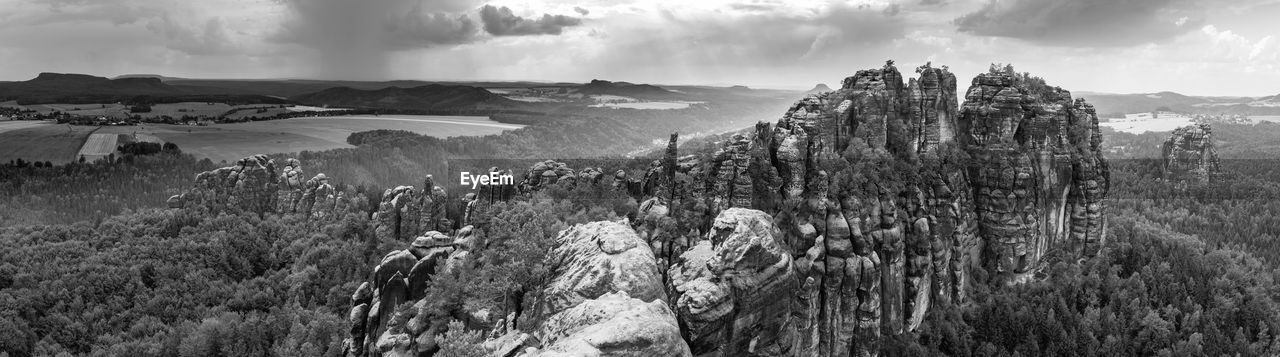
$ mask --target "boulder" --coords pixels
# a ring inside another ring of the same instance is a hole
[[[688,346],[681,337],[679,326],[675,316],[663,300],[646,301],[631,297],[624,291],[616,291],[583,301],[579,304],[550,316],[532,333],[544,346],[534,354],[540,356],[633,356],[638,357],[661,356],[691,356]]]
[[[551,253],[550,261],[559,262],[552,270],[551,278],[542,292],[541,311],[543,315],[551,315],[608,293],[625,292],[628,296],[645,301],[665,300],[666,296],[654,255],[646,243],[628,226],[618,222],[594,222],[574,226],[560,233],[557,239],[557,246]]]

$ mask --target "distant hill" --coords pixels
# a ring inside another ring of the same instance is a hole
[[[1230,114],[1253,115],[1280,115],[1280,96],[1258,98],[1246,97],[1212,97],[1190,96],[1172,92],[1147,93],[1143,94],[1118,94],[1087,92],[1074,92],[1076,96],[1083,98],[1094,105],[1100,115],[1106,117],[1113,117],[1120,114],[1150,112],[1159,109],[1166,109],[1177,112],[1196,114]]]
[[[603,80],[592,80],[591,82],[575,89],[577,93],[589,95],[612,95],[628,97],[646,100],[664,100],[681,99],[681,95],[663,88],[646,84],[636,84],[625,82],[614,82]]]
[[[140,78],[153,78],[161,80],[162,82],[166,82],[176,80],[181,80],[184,78],[174,77],[170,77],[161,75],[151,74],[128,74],[124,75],[120,75],[112,78],[113,79]]]
[[[310,105],[352,108],[382,108],[438,110],[490,109],[516,106],[518,102],[508,99],[484,89],[470,86],[431,84],[410,88],[392,87],[374,90],[365,90],[348,87],[341,87],[326,89],[318,92],[300,95],[290,98],[294,102]]]
[[[155,103],[189,101],[209,101],[251,103],[269,103],[282,102],[282,100],[259,96],[246,96],[239,93],[209,88],[175,86],[164,83],[161,79],[153,77],[132,77],[113,79],[81,74],[41,73],[36,78],[26,81],[0,83],[0,101],[16,100],[20,104],[68,103],[73,104],[89,103],[144,102]]]
[[[576,87],[580,85],[575,83],[553,83],[520,81],[512,82],[441,82],[410,80],[376,81],[359,81],[292,79],[175,79],[165,79],[166,83],[179,87],[207,88],[215,88],[228,92],[285,97],[292,97],[321,91],[329,88],[346,87],[362,90],[376,90],[393,87],[409,88],[434,84],[449,85],[458,85],[487,88],[521,88],[544,87]]]
[[[824,83],[819,83],[813,88],[806,92],[806,94],[814,94],[834,91]]]

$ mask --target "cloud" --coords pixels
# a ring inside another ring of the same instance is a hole
[[[1204,9],[1189,0],[1075,0],[1069,1],[1047,0],[989,0],[984,6],[977,11],[955,18],[954,23],[960,31],[976,35],[1013,38],[1048,46],[1107,47],[1126,46],[1166,41],[1180,35],[1200,28],[1204,21]]]
[[[477,24],[467,13],[472,4],[468,1],[452,0],[434,1],[400,0],[358,1],[338,0],[282,0],[287,11],[284,23],[276,34],[269,39],[274,42],[297,45],[317,52],[313,60],[317,76],[325,78],[350,79],[376,79],[389,77],[389,58],[395,52],[477,41],[479,33]]]
[[[879,66],[888,58],[923,58],[928,55],[914,49],[891,49],[899,40],[904,40],[912,17],[911,6],[901,6],[895,16],[890,4],[864,5],[825,1],[774,7],[775,2],[757,1],[730,6],[700,3],[687,7],[675,6],[680,0],[668,4],[655,4],[633,10],[615,8],[599,21],[592,22],[591,27],[600,31],[597,37],[579,39],[584,55],[565,59],[564,67],[579,68],[580,72],[613,74],[610,78],[633,81],[663,81],[678,83],[758,84],[764,82],[778,83],[832,68],[856,69],[866,62],[871,67]],[[564,51],[553,51],[551,55],[562,59]],[[832,77],[849,74],[837,70]]]
[[[563,15],[556,15],[544,14],[540,19],[532,20],[515,15],[509,7],[495,7],[491,5],[485,5],[480,10],[480,17],[485,31],[494,36],[550,35],[559,35],[565,27],[579,26],[582,22],[580,18]]]
[[[584,8],[575,6],[573,10],[583,16],[589,15],[590,11]]]

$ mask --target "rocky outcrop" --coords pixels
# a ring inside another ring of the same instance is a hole
[[[546,259],[552,264],[547,283],[539,290],[531,292],[524,298],[523,315],[504,318],[492,333],[500,335],[484,344],[490,351],[500,356],[539,355],[690,356],[689,347],[681,337],[679,324],[667,301],[667,296],[655,257],[643,240],[627,225],[615,222],[595,222],[571,227],[559,234],[556,247]],[[423,294],[430,285],[432,276],[455,269],[474,244],[467,226],[455,238],[434,231],[418,238],[408,249],[389,253],[374,270],[372,281],[362,285],[353,297],[351,336],[344,345],[348,356],[403,354],[431,355],[437,349],[435,337],[444,332],[447,321],[458,317],[429,310]],[[414,302],[410,316],[395,317],[394,307],[405,302]],[[519,319],[519,324],[507,323]]]
[[[1211,126],[1205,122],[1176,129],[1163,145],[1162,167],[1165,179],[1201,182],[1209,182],[1214,176],[1220,172],[1220,163],[1213,143]]]
[[[583,302],[549,317],[531,334],[542,342],[542,347],[529,351],[528,355],[549,356],[632,356],[636,357],[659,356],[691,356],[688,347],[681,337],[678,322],[665,301],[661,300],[648,301],[631,297],[625,292],[611,292]]]
[[[349,213],[355,213],[363,204],[364,198],[351,189],[340,189],[330,185],[328,177],[322,172],[309,179],[305,178],[301,163],[295,159],[286,159],[282,166],[263,155],[257,155],[238,160],[235,165],[197,174],[192,188],[183,194],[172,196],[166,201],[169,208],[184,208],[204,210],[210,212],[233,212],[295,214],[319,221],[328,221]]]
[[[666,294],[659,276],[657,262],[647,244],[627,225],[611,222],[595,222],[572,227],[560,233],[557,239],[557,245],[548,258],[551,262],[558,262],[550,273],[551,279],[542,291],[536,304],[538,313],[550,316],[604,294],[614,292],[625,292],[628,296],[645,301],[666,300]]]
[[[1101,204],[1108,188],[1108,168],[1101,154],[1096,115],[1092,106],[1034,77],[998,70],[976,77],[961,107],[955,100],[955,77],[945,69],[924,65],[906,85],[892,62],[882,68],[862,71],[844,81],[840,90],[799,100],[776,125],[758,124],[754,140],[748,135],[733,136],[699,169],[676,168],[679,172],[702,173],[703,190],[690,190],[686,197],[704,200],[708,216],[718,216],[744,208],[762,209],[794,264],[789,292],[778,292],[790,298],[786,331],[780,332],[751,323],[730,323],[739,311],[737,296],[703,263],[718,253],[714,243],[699,242],[671,261],[670,281],[677,296],[676,307],[694,352],[752,353],[835,356],[877,354],[880,336],[898,334],[918,327],[935,301],[960,302],[970,283],[1012,284],[1032,278],[1050,249],[1086,257],[1096,252],[1105,238]],[[972,270],[987,269],[988,281],[972,281]],[[714,238],[718,221],[698,234]],[[745,339],[751,341],[749,350],[738,344]]]
[[[193,187],[180,198],[188,205],[194,204],[216,212],[224,211],[262,213],[273,211],[276,203],[277,175],[274,162],[263,155],[257,155],[238,160],[235,165],[197,174]]]
[[[1101,141],[1094,109],[1082,100],[1073,100],[1069,92],[1044,84],[1042,80],[1009,71],[993,71],[974,78],[960,115],[959,139],[973,158],[969,170],[980,234],[986,245],[984,264],[992,275],[1002,282],[1011,283],[1028,279],[1040,267],[1039,261],[1050,248],[1057,246],[1085,254],[1094,253],[1104,238],[1102,234],[1101,199],[1105,196],[1109,171],[1098,147]]]
[[[1006,67],[975,77],[961,106],[957,101],[956,80],[946,67],[919,66],[916,78],[905,79],[891,62],[846,78],[839,89],[810,95],[792,105],[777,123],[759,123],[754,129],[724,136],[717,148],[681,156],[673,134],[664,153],[642,169],[614,171],[612,185],[636,197],[638,208],[627,224],[602,222],[576,226],[561,233],[548,261],[554,266],[544,287],[525,295],[522,308],[492,332],[499,336],[485,345],[497,355],[568,354],[774,356],[875,356],[885,338],[917,329],[937,302],[963,303],[970,288],[978,283],[997,287],[1032,280],[1051,251],[1082,259],[1096,253],[1105,239],[1104,201],[1110,183],[1094,108],[1063,90]],[[549,187],[603,179],[603,168],[572,169],[562,162],[546,161],[531,166],[511,198]],[[386,194],[378,218],[411,215],[414,190],[399,187]],[[423,265],[431,240],[413,252],[419,259],[408,271],[408,291],[427,283],[414,281],[439,269]],[[385,219],[381,233],[403,227],[403,220]],[[397,329],[366,323],[365,334]],[[387,341],[418,341],[427,332]],[[402,267],[389,260],[389,278]],[[464,202],[484,202],[484,191]]]
[[[907,90],[908,119],[905,125],[908,149],[917,153],[922,153],[935,150],[940,143],[954,140],[958,109],[956,90],[956,77],[945,68],[933,68],[930,63],[915,69],[920,77],[909,79]]]
[[[670,272],[676,310],[687,326],[689,342],[694,353],[701,354],[715,352],[725,355],[742,356],[746,355],[771,356],[787,354],[793,349],[794,330],[789,306],[797,284],[791,256],[770,216],[761,211],[731,207],[716,218],[708,240],[703,240],[681,256]]]
[[[542,344],[528,353],[535,355],[690,356],[689,347],[681,337],[678,323],[667,303],[667,295],[661,281],[656,259],[645,243],[629,226],[614,222],[595,222],[572,227],[560,233],[557,239],[558,245],[548,257],[548,261],[557,262],[550,273],[551,279],[530,304],[535,307],[526,319],[532,327],[527,331],[512,331],[513,334],[529,333]]]
[[[398,240],[402,241],[432,231],[451,232],[454,225],[447,215],[447,205],[448,195],[444,188],[435,185],[432,175],[426,175],[422,190],[416,189],[412,186],[399,186],[385,191],[377,210],[373,215],[375,234],[381,239]]]
[[[344,356],[377,356],[390,354],[411,355],[422,353],[430,354],[438,349],[434,339],[435,334],[442,333],[448,319],[434,317],[423,299],[434,275],[457,268],[462,259],[474,248],[470,229],[463,228],[455,238],[433,231],[415,239],[408,249],[389,252],[373,270],[370,281],[363,283],[353,294],[349,318],[350,328],[349,336],[344,342]],[[415,315],[397,317],[397,308],[405,303],[415,303],[407,312]]]

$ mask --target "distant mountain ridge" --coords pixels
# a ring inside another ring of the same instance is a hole
[[[383,108],[437,110],[483,109],[517,106],[517,102],[506,98],[482,88],[470,86],[430,84],[410,88],[392,87],[374,90],[365,90],[348,87],[338,87],[288,98],[292,101],[309,105],[354,108]]]
[[[1159,109],[1165,109],[1177,112],[1196,114],[1280,115],[1280,95],[1265,97],[1226,97],[1190,96],[1174,92],[1164,91],[1155,93],[1121,94],[1086,92],[1078,92],[1079,96],[1086,99],[1094,105],[1100,116],[1111,117],[1123,114],[1150,112]]]
[[[582,86],[577,88],[576,92],[588,95],[614,95],[649,100],[661,100],[676,99],[681,97],[679,94],[657,86],[646,84],[637,84],[626,82],[614,82],[605,80],[593,79],[592,81]]]
[[[45,72],[30,80],[24,81],[0,83],[0,102],[13,100],[23,104],[70,103],[75,104],[124,102],[128,101],[139,102],[208,101],[263,102],[276,102],[280,100],[259,96],[246,96],[239,93],[211,88],[168,85],[159,78],[138,76],[113,79],[82,74],[49,73]]]

